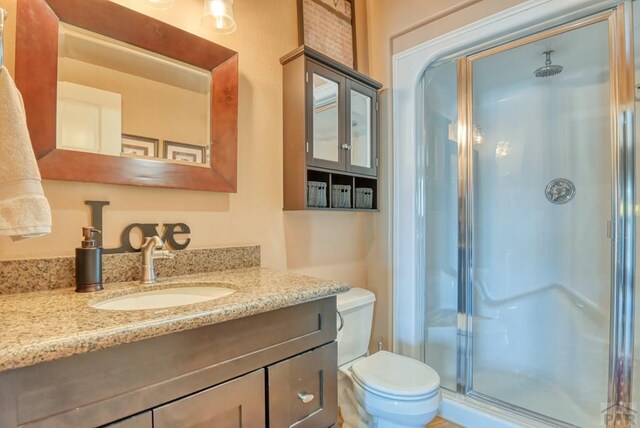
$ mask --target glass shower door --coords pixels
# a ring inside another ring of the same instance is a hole
[[[472,107],[468,112],[467,163],[470,169],[468,186],[473,236],[473,266],[469,280],[472,293],[468,386],[470,394],[573,425],[585,427],[602,426],[608,390],[610,303],[611,290],[612,138],[609,21],[597,19],[569,31],[557,30],[547,37],[535,37],[469,56],[465,61]]]
[[[423,190],[421,202],[424,215],[425,253],[422,257],[425,261],[423,276],[426,280],[425,319],[425,340],[424,359],[439,374],[442,387],[455,391],[457,387],[457,360],[458,244],[458,219],[456,215],[458,195],[457,92],[457,76],[455,59],[430,68],[424,74],[421,86],[424,101],[422,114],[424,118],[418,157],[425,174],[420,186]]]

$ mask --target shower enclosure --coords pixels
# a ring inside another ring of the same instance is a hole
[[[443,388],[550,425],[592,427],[633,425],[640,383],[633,383],[634,353],[635,186],[633,25],[640,23],[632,14],[632,3],[628,1],[573,15],[564,22],[511,38],[471,46],[432,62],[421,77],[417,155],[418,235],[422,236],[417,277],[424,279],[424,360],[440,374]]]

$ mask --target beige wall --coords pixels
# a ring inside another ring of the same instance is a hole
[[[390,141],[392,100],[389,90],[392,82],[391,65],[391,55],[500,11],[524,1],[518,0],[368,0],[367,6],[368,18],[368,65],[371,77],[383,83],[386,90],[382,97],[381,140],[381,212],[379,216],[368,219],[366,228],[368,232],[365,237],[368,286],[377,296],[374,325],[371,344],[374,349],[378,341],[382,341],[385,348],[392,348],[392,298],[391,277],[392,273],[391,220],[390,204],[392,203],[391,178],[391,169],[392,149]]]
[[[53,211],[53,233],[47,237],[16,242],[6,238],[0,239],[0,258],[7,259],[62,255],[71,255],[80,241],[80,227],[89,223],[89,212],[83,201],[87,199],[111,200],[111,206],[105,209],[105,246],[116,246],[120,230],[130,222],[186,222],[192,229],[192,248],[254,243],[262,245],[262,266],[308,272],[318,276],[345,280],[354,285],[366,286],[365,251],[365,235],[369,219],[374,213],[282,212],[282,76],[279,58],[297,46],[296,0],[240,0],[234,5],[238,28],[234,34],[222,36],[200,26],[202,0],[177,0],[174,8],[168,11],[149,10],[142,1],[118,0],[116,1],[226,46],[239,52],[240,70],[238,194],[229,194],[54,181],[45,181],[44,187]],[[13,71],[15,31],[15,0],[0,0],[0,7],[7,8],[10,14],[6,29],[7,65]]]
[[[0,258],[7,259],[72,254],[79,241],[80,227],[88,222],[88,211],[83,204],[84,199],[109,199],[112,207],[106,208],[105,245],[114,247],[120,230],[129,222],[186,222],[192,227],[192,248],[254,243],[262,245],[264,266],[292,269],[320,276],[345,280],[356,286],[366,286],[375,292],[378,299],[372,342],[383,341],[385,348],[390,348],[391,330],[391,249],[390,230],[391,172],[390,168],[391,148],[389,143],[391,100],[388,93],[382,93],[380,213],[282,212],[282,78],[279,57],[297,46],[296,0],[241,0],[234,3],[238,29],[233,35],[221,36],[200,27],[201,0],[178,0],[179,5],[168,11],[155,11],[144,7],[141,1],[113,0],[239,51],[240,55],[239,177],[237,194],[226,194],[52,181],[45,182],[45,191],[53,207],[54,229],[49,237],[13,243],[8,239],[0,239]],[[522,0],[357,0],[355,9],[358,32],[358,67],[389,88],[391,80],[391,54],[494,13]],[[9,70],[13,69],[16,0],[0,0],[0,6],[8,9],[6,60]]]

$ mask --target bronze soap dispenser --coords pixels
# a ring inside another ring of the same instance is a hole
[[[76,292],[91,292],[103,290],[102,281],[102,248],[98,246],[95,237],[95,233],[102,233],[94,227],[83,227],[83,240],[80,248],[76,248],[75,253],[75,266]]]

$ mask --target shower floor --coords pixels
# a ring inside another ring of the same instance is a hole
[[[546,380],[519,375],[514,373],[496,372],[474,373],[474,391],[493,398],[497,398],[526,409],[539,412],[551,417],[586,428],[591,427],[599,427],[603,425],[603,418],[600,412],[605,404],[600,402],[578,403],[566,392],[559,386]]]

